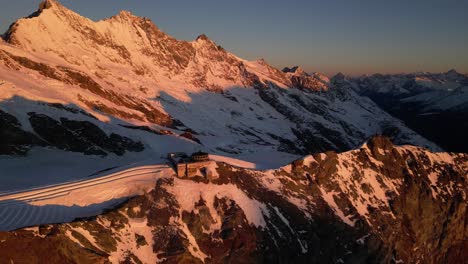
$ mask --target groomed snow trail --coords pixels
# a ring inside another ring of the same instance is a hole
[[[174,172],[168,165],[147,165],[128,169],[103,176],[77,181],[26,190],[0,194],[0,231],[6,231],[29,226],[52,223],[68,222],[77,218],[91,216],[100,214],[105,209],[110,208],[130,197],[142,194],[151,190],[155,185],[157,178],[172,176]]]

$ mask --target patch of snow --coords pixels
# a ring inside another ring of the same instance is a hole
[[[335,199],[334,196],[339,194],[335,192],[326,192],[324,189],[320,188],[320,190],[322,194],[322,196],[325,201],[329,206],[342,221],[352,227],[354,227],[355,221],[351,220],[350,218],[346,216],[336,203],[334,199]]]
[[[174,194],[181,207],[181,209],[190,212],[194,209],[195,203],[198,202],[201,196],[205,200],[213,219],[218,219],[216,210],[213,206],[215,197],[221,198],[224,197],[234,200],[238,206],[242,209],[249,223],[257,227],[265,227],[266,223],[264,215],[270,215],[266,205],[254,199],[249,198],[245,193],[236,186],[232,184],[226,184],[222,185],[198,183],[191,181],[174,178],[174,186],[169,188],[169,191]]]
[[[126,252],[131,252],[141,260],[145,263],[159,263],[163,260],[158,259],[157,255],[153,251],[153,243],[154,239],[151,227],[147,225],[147,219],[141,220],[136,220],[128,217],[128,223],[125,228],[121,233],[124,237],[120,237],[120,241],[117,239],[117,250],[111,253],[109,257],[111,263],[120,263],[125,257]],[[144,236],[147,245],[143,245],[137,246],[136,235]]]

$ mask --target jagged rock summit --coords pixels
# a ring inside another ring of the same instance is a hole
[[[288,73],[286,72],[293,73],[299,75],[309,75],[299,66],[295,66],[291,68],[286,67],[283,69],[283,73],[284,72]]]

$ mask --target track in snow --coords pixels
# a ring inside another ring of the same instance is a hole
[[[80,217],[85,217],[100,214],[102,210],[110,208],[120,203],[129,197],[140,194],[153,188],[157,179],[161,177],[173,175],[173,170],[166,165],[155,165],[151,166],[144,166],[128,169],[108,175],[89,179],[31,189],[0,194],[0,231],[12,230],[23,227],[52,223],[68,222]]]

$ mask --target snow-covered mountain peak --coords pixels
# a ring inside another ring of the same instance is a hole
[[[454,69],[451,69],[445,73],[446,78],[449,80],[453,81],[457,81],[461,79],[467,79],[467,76],[462,74],[458,72]]]
[[[311,75],[314,76],[316,78],[328,83],[330,82],[330,78],[323,74],[319,72],[315,72]]]
[[[209,49],[213,49],[218,50],[219,45],[218,47],[217,43],[210,39],[207,35],[203,34],[201,34],[195,39],[194,43],[196,43],[196,45],[194,45],[202,48],[205,47]]]
[[[294,76],[297,76],[305,78],[308,77],[315,79],[323,83],[323,84],[327,84],[330,82],[330,78],[319,72],[307,73],[302,67],[298,66],[295,66],[290,68],[288,67],[284,67],[282,71],[287,74]]]
[[[378,149],[382,150],[380,152],[384,152],[386,150],[391,150],[394,146],[394,145],[391,140],[387,137],[379,135],[377,135],[372,137],[364,143],[361,147],[361,148],[365,148],[370,149],[370,150],[379,152],[379,151]]]
[[[204,34],[199,35],[196,39],[196,41],[210,41],[210,39]]]
[[[125,10],[121,10],[118,14],[109,18],[102,20],[104,21],[112,23],[120,23],[125,24],[132,25],[140,23],[146,23],[150,24],[150,22],[153,26],[157,28],[157,26],[152,23],[152,22],[149,18],[145,17],[141,17],[136,15],[129,11]]]
[[[295,74],[300,75],[308,75],[301,67],[297,67],[295,71]]]
[[[175,134],[192,131],[207,150],[241,154],[251,150],[255,152],[273,149],[293,154],[314,152],[320,150],[345,150],[355,147],[373,134],[390,132],[401,142],[410,142],[426,146],[432,145],[377,108],[377,106],[346,89],[329,91],[331,81],[319,74],[307,74],[298,67],[291,73],[286,73],[270,65],[263,59],[255,61],[244,60],[230,53],[204,35],[191,42],[178,40],[163,32],[150,19],[135,16],[125,11],[111,18],[95,22],[57,4],[54,8],[44,9],[35,16],[17,21],[13,27],[11,38],[7,38],[11,45],[0,44],[0,73],[8,87],[2,86],[4,98],[20,97],[28,99],[31,106],[36,101],[75,106],[105,122],[118,119],[138,127],[150,127],[159,130],[163,127],[174,129]],[[28,112],[37,112],[32,106],[25,112],[17,113],[28,127],[30,118],[34,122],[42,117],[28,116]],[[21,76],[33,76],[33,83]]]
[[[287,67],[285,67],[282,72],[289,73],[300,76],[307,76],[308,74],[299,66],[295,66],[291,68]]]
[[[346,81],[346,77],[343,73],[339,72],[330,79],[331,83],[336,84],[342,83]]]
[[[127,18],[133,18],[138,17],[136,16],[132,13],[129,11],[125,10],[121,10],[118,14],[117,16]]]
[[[39,11],[41,11],[45,9],[59,8],[63,6],[55,0],[43,0],[39,5]]]
[[[255,60],[255,63],[258,63],[260,65],[268,65],[267,60],[266,62],[265,58],[259,58]]]
[[[27,17],[18,20],[12,24],[4,36],[4,39],[11,44],[21,47],[30,51],[43,51],[48,48],[51,49],[61,44],[64,46],[71,43],[62,41],[71,36],[71,32],[67,32],[70,30],[89,27],[93,22],[89,19],[85,18],[70,10],[54,0],[47,0],[40,3],[38,10]]]
[[[447,71],[447,74],[459,74],[455,69],[451,69]]]
[[[330,82],[329,78],[319,73],[315,73],[311,74],[307,73],[304,69],[299,66],[295,66],[290,68],[288,67],[283,68],[282,72],[290,79],[293,86],[300,89],[311,91],[324,91],[329,89]]]

